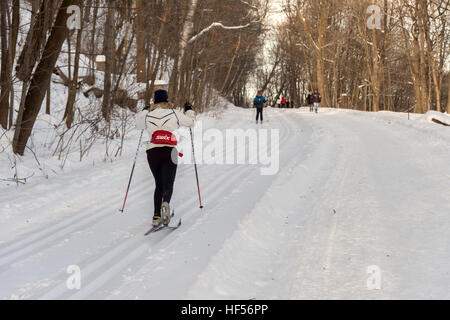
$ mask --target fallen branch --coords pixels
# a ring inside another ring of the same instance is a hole
[[[437,119],[433,118],[432,121],[435,123],[445,126],[450,126],[450,125],[441,121]]]
[[[27,180],[28,179],[32,178],[34,176],[34,172],[31,176],[24,178],[16,178],[18,177],[3,179],[5,178],[0,178],[0,181],[9,182],[15,182],[17,184],[26,184]]]

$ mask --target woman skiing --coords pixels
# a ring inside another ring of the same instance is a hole
[[[263,91],[258,91],[257,95],[255,98],[253,103],[255,108],[257,109],[256,122],[257,125],[259,120],[259,118],[262,124],[263,122],[263,111],[266,100],[264,96],[263,95]]]
[[[136,128],[140,130],[146,129],[151,140],[147,153],[147,157],[150,168],[154,177],[156,186],[154,194],[154,209],[153,226],[157,227],[161,225],[168,226],[171,219],[170,203],[173,192],[173,187],[176,175],[178,159],[177,142],[176,138],[173,132],[183,126],[190,127],[194,126],[195,120],[195,114],[190,104],[186,102],[184,113],[174,109],[173,105],[168,102],[168,93],[164,90],[157,90],[154,96],[154,104],[146,108],[136,116]]]

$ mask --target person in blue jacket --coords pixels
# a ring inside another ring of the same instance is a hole
[[[263,92],[261,91],[259,91],[253,102],[254,106],[257,110],[256,121],[257,124],[260,118],[262,124],[263,120],[263,111],[266,101],[265,97],[263,96]]]

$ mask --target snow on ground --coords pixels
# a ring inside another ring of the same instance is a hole
[[[423,116],[422,120],[428,121],[429,122],[438,121],[438,123],[445,125],[450,126],[450,117],[448,114],[444,114],[440,112],[434,111],[429,111],[428,113]]]
[[[19,187],[3,187],[0,197],[0,297],[6,299],[335,299],[450,298],[450,201],[450,128],[418,119],[407,121],[407,115],[383,112],[378,114],[323,109],[318,116],[303,110],[268,109],[263,129],[278,129],[280,138],[280,171],[274,176],[262,176],[258,165],[200,165],[199,170],[205,209],[199,211],[193,165],[180,165],[172,204],[184,225],[174,232],[162,231],[148,237],[142,236],[151,222],[153,182],[143,150],[140,154],[125,214],[119,213],[139,133],[128,136],[124,156],[115,162],[84,166],[44,179],[37,179]],[[203,127],[221,130],[255,128],[253,111],[230,107],[216,119],[203,117]],[[69,290],[66,285],[70,265],[79,266],[81,271],[81,290]],[[381,290],[367,290],[368,266],[377,266],[381,272]]]

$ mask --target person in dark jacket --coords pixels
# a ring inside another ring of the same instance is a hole
[[[312,96],[312,101],[314,104],[314,108],[316,113],[318,113],[319,108],[321,101],[321,96],[317,88],[316,90],[315,88],[314,93]]]
[[[253,104],[257,111],[256,119],[256,123],[258,123],[259,119],[261,120],[261,123],[263,123],[263,111],[266,101],[265,97],[263,96],[263,92],[261,91],[260,90],[254,100]]]
[[[309,105],[310,111],[311,112],[315,111],[314,110],[314,105],[312,100],[313,94],[312,90],[310,90],[308,95],[307,98],[307,104]]]

